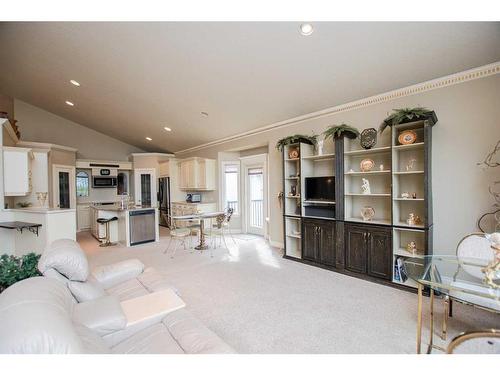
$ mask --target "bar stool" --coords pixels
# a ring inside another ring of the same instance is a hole
[[[101,238],[100,236],[98,240],[105,240],[105,242],[100,244],[99,246],[104,247],[117,245],[115,243],[111,243],[110,240],[110,236],[109,223],[112,221],[116,221],[119,219],[116,217],[113,217],[109,218],[99,218],[95,221],[100,224],[105,224],[105,236]]]

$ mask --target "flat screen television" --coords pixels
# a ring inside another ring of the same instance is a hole
[[[335,176],[328,176],[324,177],[305,177],[305,200],[330,201],[335,201]]]

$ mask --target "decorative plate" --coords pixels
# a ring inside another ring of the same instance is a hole
[[[375,146],[377,142],[377,130],[374,128],[367,128],[369,129],[364,129],[361,133],[360,138],[360,142],[361,146],[365,149],[369,149]]]
[[[405,145],[412,144],[416,141],[417,137],[417,134],[412,130],[407,130],[402,132],[401,132],[398,137],[398,140],[400,144]]]
[[[293,149],[295,150],[291,150],[289,154],[289,158],[291,159],[295,159],[299,157],[299,153],[297,149]]]
[[[375,211],[373,207],[369,206],[364,206],[366,207],[361,208],[360,212],[362,217],[364,221],[371,221],[372,219],[375,215]]]
[[[371,159],[363,159],[360,163],[360,168],[362,172],[366,172],[370,171],[374,168],[375,164],[373,160]]]

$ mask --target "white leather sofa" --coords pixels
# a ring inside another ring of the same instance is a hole
[[[122,329],[126,323],[126,318],[121,310],[117,295],[104,296],[91,301],[107,300],[104,304],[100,304],[101,308],[85,308],[86,303],[76,303],[65,284],[53,278],[43,277],[34,277],[16,283],[0,294],[0,353],[48,354],[52,353],[99,354],[109,353],[138,354],[148,353],[153,354],[197,354],[234,353],[234,350],[183,308],[170,313],[157,322],[141,329],[118,342],[111,344],[103,338],[103,334]],[[92,329],[84,324],[88,320],[101,322],[98,329]]]
[[[136,259],[131,259],[109,265],[100,266],[90,270],[86,255],[76,241],[68,239],[61,239],[55,241],[46,248],[39,261],[38,266],[41,273],[45,276],[59,280],[67,285],[72,294],[78,302],[86,302],[107,295],[115,295],[121,301],[145,295],[150,293],[173,288],[154,268],[145,268],[143,263]]]

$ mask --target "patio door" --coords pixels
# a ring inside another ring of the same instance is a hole
[[[254,157],[242,158],[242,162],[244,179],[244,227],[246,232],[257,235],[266,236],[267,232],[266,220],[267,214],[267,186],[266,155],[259,155]]]

